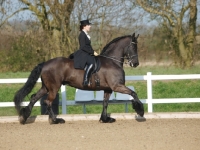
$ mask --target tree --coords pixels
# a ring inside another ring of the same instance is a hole
[[[104,46],[114,38],[124,35],[131,34],[138,28],[137,23],[139,19],[137,20],[138,15],[133,16],[135,10],[131,8],[131,3],[127,0],[94,0],[76,0],[75,4],[74,5],[74,11],[73,11],[71,16],[71,20],[73,24],[72,27],[72,31],[73,29],[76,37],[79,33],[79,30],[77,30],[79,25],[79,21],[83,19],[87,19],[88,18],[92,23],[92,29],[90,33],[92,36],[92,42],[93,48],[99,52],[103,49]]]
[[[174,60],[176,64],[177,65],[183,68],[190,67],[194,64],[193,57],[194,44],[195,36],[196,25],[197,15],[197,0],[192,0],[188,1],[184,0],[179,1],[173,0],[136,0],[137,4],[143,8],[146,11],[150,13],[158,16],[162,18],[163,23],[168,29],[168,30],[171,34],[173,44],[174,52],[174,56],[175,54]]]
[[[74,4],[75,0],[53,0],[55,1],[49,0],[36,0],[32,1],[28,0],[18,0],[19,4],[16,4],[19,8],[14,10],[13,12],[9,12],[9,8],[7,8],[8,12],[4,11],[6,6],[11,8],[14,4],[11,0],[6,1],[2,0],[0,4],[1,6],[5,4],[5,7],[3,7],[2,8],[2,12],[0,16],[2,21],[1,20],[0,27],[10,18],[16,14],[23,11],[28,10],[32,12],[32,14],[36,16],[42,27],[43,31],[47,33],[47,38],[49,38],[49,50],[47,54],[48,55],[50,56],[46,59],[48,59],[66,54],[66,48],[70,48],[69,31],[70,33],[70,16],[73,9]]]
[[[137,10],[133,9],[129,0],[105,0],[101,1],[97,0],[14,0],[2,0],[0,3],[0,25],[0,50],[10,54],[9,60],[21,61],[16,59],[18,53],[23,54],[22,57],[29,54],[33,57],[41,57],[36,60],[30,59],[34,63],[48,60],[54,57],[63,56],[67,57],[71,53],[79,48],[78,40],[80,20],[88,19],[93,23],[91,33],[93,49],[99,52],[102,50],[105,45],[113,39],[117,37],[129,34],[130,35],[134,32],[139,33],[137,22],[141,20]],[[23,66],[24,62],[28,62],[29,57],[26,57],[22,63],[22,61],[17,64],[22,67],[14,68],[22,70]],[[0,56],[1,61],[5,59],[2,54]],[[6,38],[10,40],[1,40]],[[33,65],[29,65],[30,70],[32,66]],[[15,50],[17,55],[14,54]]]

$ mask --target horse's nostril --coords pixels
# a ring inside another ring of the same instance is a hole
[[[134,67],[136,67],[140,64],[138,62],[134,64]]]

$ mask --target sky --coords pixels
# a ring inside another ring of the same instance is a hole
[[[34,20],[38,19],[34,16],[36,15],[33,15],[31,11],[28,10],[26,11],[21,12],[9,19],[9,21],[17,20],[21,19],[19,20],[31,20],[29,19]],[[199,26],[200,22],[200,1],[196,2],[198,3],[197,6],[198,12],[197,19],[197,23]],[[145,23],[145,20],[149,20],[147,19],[143,19],[142,23],[143,21],[146,25],[150,25],[150,26],[154,25],[153,26],[157,24],[157,22],[155,20],[148,22]],[[11,3],[12,1],[13,5],[12,9],[15,10],[13,9],[18,9],[18,7],[16,7],[17,0],[12,0]]]

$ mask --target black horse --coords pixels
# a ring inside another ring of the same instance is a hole
[[[97,74],[100,80],[100,86],[98,87],[94,84],[90,84],[92,85],[84,88],[82,85],[84,70],[74,69],[74,63],[73,59],[62,57],[55,58],[43,63],[37,65],[32,71],[27,81],[23,87],[15,94],[14,100],[16,109],[19,115],[19,120],[21,124],[24,124],[31,113],[33,107],[36,102],[43,96],[48,92],[48,96],[45,101],[47,105],[47,110],[49,114],[49,120],[50,124],[64,123],[65,121],[61,118],[57,118],[53,112],[51,106],[54,99],[62,84],[85,90],[93,90],[91,91],[100,90],[104,90],[103,108],[100,120],[105,123],[109,122],[113,122],[116,120],[108,116],[107,112],[108,102],[110,96],[113,91],[131,95],[135,99],[132,99],[132,106],[135,110],[139,116],[143,117],[144,113],[143,103],[139,100],[137,94],[133,91],[125,86],[125,73],[123,67],[124,59],[128,59],[129,65],[132,67],[136,67],[139,65],[137,49],[137,39],[139,35],[135,36],[135,32],[133,35],[124,36],[116,38],[106,45],[103,49],[101,53],[98,57],[101,63],[101,67]],[[30,103],[26,107],[22,108],[20,106],[25,96],[29,94],[32,90],[38,79],[41,74],[42,86],[35,95],[31,97]],[[95,84],[95,77],[92,74],[90,81]]]

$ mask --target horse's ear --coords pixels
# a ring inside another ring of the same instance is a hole
[[[136,38],[136,40],[139,36],[139,33]]]
[[[132,41],[134,41],[135,37],[135,33],[133,33],[132,36]]]

